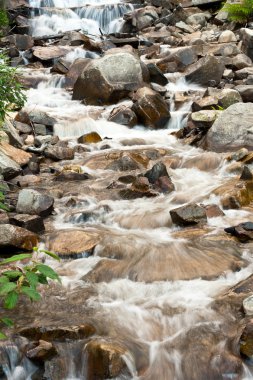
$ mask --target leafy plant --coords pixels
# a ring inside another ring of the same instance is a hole
[[[0,262],[0,288],[0,297],[2,300],[2,306],[6,309],[14,309],[21,295],[26,297],[33,302],[34,301],[39,301],[41,297],[38,287],[41,285],[48,285],[48,280],[60,281],[58,274],[49,266],[41,263],[38,259],[38,254],[41,253],[48,255],[58,261],[59,257],[54,253],[35,247],[32,254],[27,253],[15,255]],[[6,317],[0,319],[3,325],[10,327],[14,324],[11,319]],[[25,260],[30,260],[28,264],[21,266],[16,263]],[[0,339],[7,339],[6,335],[0,330]]]
[[[0,8],[0,29],[2,29],[7,26],[9,22],[7,14],[8,13],[4,10],[6,9],[1,8],[3,9]]]
[[[20,83],[18,79],[18,74],[17,69],[12,67],[8,66],[8,60],[5,55],[1,54],[0,57],[0,122],[4,120],[7,112],[13,109],[17,109],[22,107],[26,101],[26,97],[23,91],[22,85]]]
[[[223,8],[222,10],[226,12],[228,12],[228,16],[229,20],[239,23],[243,24],[248,22],[253,16],[253,0],[243,0],[239,3],[231,3],[227,2]]]
[[[5,211],[9,211],[9,209],[7,205],[5,203],[6,196],[5,195],[5,188],[4,186],[0,184],[0,209],[4,210]]]

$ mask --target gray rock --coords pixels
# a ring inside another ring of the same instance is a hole
[[[223,63],[217,58],[211,55],[204,57],[189,67],[187,73],[185,77],[187,81],[192,82],[199,84],[203,86],[208,86],[211,81],[215,81],[217,85],[222,77],[225,67]]]
[[[237,103],[232,105],[221,113],[213,125],[209,130],[206,137],[205,146],[207,149],[219,152],[229,151],[233,151],[245,147],[251,150],[253,149],[253,103]]]
[[[19,214],[15,214],[17,215],[10,216],[10,224],[18,226],[26,229],[33,232],[38,233],[44,231],[45,229],[44,223],[42,217],[38,216],[39,215]]]
[[[187,16],[186,23],[187,23],[191,25],[202,25],[200,26],[204,27],[206,23],[206,17],[205,13],[195,13],[197,14],[193,14],[188,17]]]
[[[129,108],[125,106],[120,106],[115,108],[111,111],[111,112],[108,120],[119,124],[124,125],[131,127],[135,126],[137,123],[137,118],[134,112]]]
[[[250,316],[253,315],[253,297],[252,295],[248,297],[243,300],[243,307],[245,314]]]
[[[168,84],[168,80],[160,69],[153,63],[149,63],[148,65],[147,63],[147,69],[148,67],[150,77],[150,81],[158,84],[162,86],[166,86]]]
[[[116,171],[130,171],[139,169],[139,166],[137,162],[130,157],[128,156],[124,156],[114,161],[105,168],[106,169]]]
[[[242,50],[252,61],[253,59],[253,29],[243,28],[241,29],[242,43]]]
[[[58,146],[54,146],[50,145],[44,151],[44,153],[45,157],[49,158],[55,161],[66,160],[70,160],[74,159],[74,149],[72,148]]]
[[[144,176],[148,179],[151,184],[155,184],[156,181],[161,177],[166,177],[170,178],[169,173],[168,175],[167,169],[164,163],[162,162],[157,162],[152,168],[146,172]]]
[[[253,102],[253,85],[240,85],[235,87],[235,90],[238,91],[242,98],[243,102]]]
[[[39,193],[40,192],[30,189],[24,189],[19,192],[17,206],[17,212],[21,214],[38,215],[43,217],[47,216],[53,211],[54,199],[53,197]]]
[[[235,35],[232,31],[228,30],[226,30],[222,32],[219,37],[218,42],[219,43],[224,43],[237,42],[236,36]]]
[[[236,56],[232,58],[232,65],[235,69],[239,69],[237,70],[243,69],[247,67],[251,67],[252,66],[252,62],[250,58],[247,55],[243,54],[237,54]]]
[[[208,129],[212,126],[214,122],[217,118],[221,111],[217,110],[200,110],[202,111],[195,112],[191,114],[191,119],[194,125],[199,128],[204,129]]]
[[[82,73],[78,78],[74,86],[73,93],[73,100],[85,100],[86,104],[95,104],[99,105],[103,104],[112,103],[126,96],[130,92],[136,90],[141,84],[143,80],[141,62],[132,53],[119,49],[119,53],[114,51],[114,54],[107,54],[103,57],[98,59],[94,59],[86,65]]]
[[[170,211],[171,218],[173,223],[178,225],[181,226],[185,226],[197,224],[201,222],[206,222],[207,220],[205,208],[197,205],[198,204],[190,204],[177,208]]]
[[[0,175],[3,175],[4,179],[10,179],[20,174],[21,170],[21,167],[17,163],[2,152],[0,150]]]

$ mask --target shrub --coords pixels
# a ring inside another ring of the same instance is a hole
[[[234,21],[234,22],[243,24],[248,22],[253,16],[253,0],[243,0],[239,3],[226,3],[222,10],[223,10],[228,13],[228,17],[230,21]]]

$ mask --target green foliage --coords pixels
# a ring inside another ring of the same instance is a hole
[[[226,12],[228,12],[228,17],[230,21],[233,21],[237,23],[243,24],[248,22],[253,16],[253,0],[243,0],[239,3],[226,3],[222,10]]]
[[[0,55],[0,122],[3,121],[8,111],[21,108],[24,104],[26,100],[26,97],[24,93],[21,85],[18,79],[18,74],[17,69],[12,67],[8,66],[8,60],[4,55]]]
[[[5,195],[4,190],[5,190],[3,186],[0,185],[0,209],[4,210],[5,211],[9,211],[9,209],[7,205],[5,203]]]
[[[8,13],[4,10],[6,9],[0,9],[0,30],[8,25],[9,22],[7,14]]]
[[[23,295],[31,301],[39,301],[41,298],[38,287],[41,285],[47,285],[49,279],[60,282],[60,279],[57,273],[49,266],[41,263],[38,259],[37,255],[43,253],[57,260],[60,260],[58,256],[51,252],[35,247],[33,250],[33,254],[21,254],[15,255],[0,262],[1,269],[0,270],[0,298],[2,301],[2,306],[6,309],[14,309],[18,303],[19,297]],[[10,328],[13,324],[11,319],[4,317],[0,321],[4,325]],[[18,265],[17,262],[21,262],[25,260],[30,260],[28,264],[22,265]],[[0,330],[0,339],[6,339],[6,335]]]

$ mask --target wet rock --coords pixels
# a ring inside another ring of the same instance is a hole
[[[137,162],[130,157],[128,156],[124,156],[114,161],[108,165],[107,165],[105,169],[109,170],[118,171],[130,171],[139,169],[139,166]]]
[[[90,61],[78,78],[74,86],[73,95],[73,100],[85,100],[86,104],[91,104],[98,105],[112,103],[126,96],[130,92],[136,90],[141,84],[143,80],[142,73],[142,68],[139,60],[132,53],[118,49],[120,51],[113,54],[106,54],[104,57]]]
[[[30,189],[24,189],[19,192],[17,206],[17,212],[21,214],[38,215],[44,217],[50,215],[53,210],[54,200],[54,198],[50,196],[42,194],[37,191]]]
[[[45,230],[45,228],[43,220],[40,216],[35,215],[23,214],[17,214],[13,216],[10,216],[10,223],[17,226],[21,227],[33,232],[37,233],[41,232]]]
[[[218,152],[231,151],[239,149],[243,147],[247,148],[252,149],[253,145],[252,129],[253,117],[253,108],[252,103],[237,103],[232,105],[221,113],[207,133],[205,144],[206,148]]]
[[[86,58],[79,58],[74,61],[69,68],[68,72],[65,77],[65,83],[67,87],[73,87],[78,78],[81,74],[85,68],[91,60],[92,59]]]
[[[221,210],[219,206],[215,204],[210,204],[212,205],[203,205],[203,206],[205,209],[206,214],[207,218],[211,218],[223,216],[225,215],[223,211]]]
[[[95,328],[91,325],[87,323],[79,326],[65,326],[67,327],[61,326],[34,326],[23,328],[18,331],[18,334],[32,340],[41,340],[49,342],[54,341],[64,341],[69,339],[74,340],[87,338],[95,333]]]
[[[72,148],[67,147],[55,146],[49,145],[44,151],[44,153],[45,157],[49,158],[55,161],[66,160],[70,160],[74,159],[74,149]]]
[[[223,209],[239,209],[240,207],[249,205],[253,198],[253,185],[252,181],[239,181],[235,179],[230,181],[226,184],[221,186],[214,191],[214,194],[220,196],[221,206],[222,204]]]
[[[239,225],[231,227],[225,228],[224,231],[238,238],[239,240],[244,242],[249,240],[253,240],[253,223],[251,222],[246,222],[244,223],[240,223]]]
[[[240,338],[240,354],[243,356],[241,357],[248,359],[251,363],[253,359],[253,323],[252,319],[248,321],[244,329]]]
[[[243,307],[245,314],[249,316],[249,315],[253,315],[253,296],[251,296],[247,297],[247,298],[243,300]]]
[[[11,225],[12,224],[0,224],[0,247],[1,253],[6,255],[12,250],[26,250],[30,251],[33,247],[37,246],[38,240],[37,235],[23,228]]]
[[[225,68],[223,63],[217,58],[211,55],[207,55],[199,60],[194,64],[189,67],[187,71],[188,71],[185,77],[187,81],[193,82],[203,86],[208,86],[211,81],[215,81],[216,84],[219,84],[223,74]]]
[[[101,141],[102,141],[102,139],[100,135],[96,132],[90,132],[90,133],[80,136],[77,141],[79,142],[77,143],[86,144],[97,143]]]
[[[19,116],[14,119],[20,121],[25,120],[27,120],[22,122],[24,122],[28,121],[29,125],[32,121],[32,123],[45,125],[45,126],[49,127],[53,127],[56,122],[56,120],[45,112],[43,111],[37,110],[33,110],[28,114],[22,113],[24,114],[19,113]]]
[[[250,181],[253,180],[253,176],[248,166],[244,165],[243,168],[243,170],[241,174],[240,179],[241,180],[247,181],[250,180]]]
[[[195,204],[187,204],[189,205],[179,207],[170,211],[171,218],[173,223],[182,226],[192,225],[200,223],[205,223],[207,220],[206,213],[204,208]]]
[[[147,67],[149,71],[150,78],[150,82],[153,82],[158,84],[162,86],[166,86],[168,84],[168,80],[164,75],[162,71],[153,63],[149,63],[148,65],[147,63]]]
[[[120,106],[115,108],[111,111],[108,121],[114,122],[118,124],[125,125],[131,127],[135,126],[137,123],[137,117],[136,115],[131,108],[130,108],[126,106]]]
[[[51,70],[52,73],[65,74],[67,74],[69,70],[70,64],[69,62],[61,58],[57,60],[52,67]]]
[[[33,56],[43,61],[49,61],[65,56],[70,50],[69,48],[61,46],[37,46],[33,48]]]
[[[168,122],[170,118],[170,114],[168,105],[161,96],[161,95],[147,87],[143,87],[136,92],[135,97],[136,101],[132,108],[136,114],[140,122],[149,127],[155,129],[164,128]]]
[[[125,375],[130,376],[130,374],[128,370],[125,362],[122,357],[127,354],[127,349],[121,344],[101,339],[102,338],[91,341],[85,345],[83,352],[86,358],[87,368],[87,380],[91,380],[95,379],[100,380],[111,378],[115,378],[125,374]]]
[[[74,229],[76,230],[68,230],[58,231],[51,234],[47,236],[46,241],[46,247],[51,251],[55,252],[61,256],[65,258],[79,256],[79,257],[85,254],[92,254],[96,246],[100,240],[99,234],[93,231],[89,231]]]
[[[167,169],[164,163],[160,161],[161,162],[156,163],[151,169],[146,172],[144,176],[148,179],[149,183],[154,184],[155,184],[158,179],[162,177],[165,177],[170,178],[169,173],[168,175]]]
[[[56,355],[57,355],[57,351],[55,347],[52,343],[43,340],[39,340],[38,344],[34,344],[34,347],[28,347],[30,348],[26,351],[26,355],[29,359],[42,362],[49,360]]]
[[[230,160],[240,161],[244,159],[249,153],[248,149],[244,148],[242,148],[240,149],[227,157],[227,158],[230,162]]]
[[[87,173],[80,173],[72,171],[63,171],[55,176],[54,180],[59,182],[74,181],[82,181],[87,180],[93,178]]]

